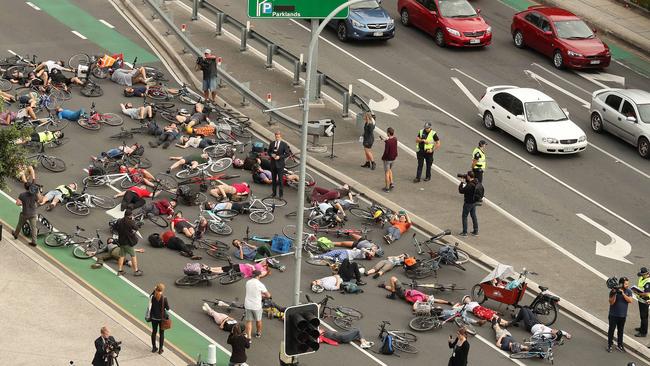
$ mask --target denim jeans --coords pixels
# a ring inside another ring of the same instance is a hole
[[[469,214],[472,218],[473,230],[474,234],[479,232],[478,220],[476,213],[476,203],[464,203],[462,213],[462,232],[467,234],[467,218]]]

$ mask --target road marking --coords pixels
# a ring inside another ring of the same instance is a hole
[[[107,22],[107,21],[103,19],[99,19],[99,23],[100,22],[106,26],[112,29],[116,28],[111,24]]]
[[[580,212],[575,215],[607,234],[610,238],[610,242],[607,244],[603,244],[597,241],[596,242],[596,248],[595,253],[597,255],[620,261],[625,263],[632,264],[630,261],[624,258],[631,253],[632,248],[630,243]]]
[[[452,71],[455,71],[465,76],[486,88],[488,87],[488,85],[477,79],[464,72],[459,69],[455,68],[451,68]]]
[[[71,32],[80,38],[85,40],[88,38],[86,37],[80,33],[76,31],[72,30]]]
[[[606,84],[599,82],[601,81],[612,82],[620,85],[625,88],[625,77],[617,75],[604,72],[592,73],[588,73],[580,71],[573,71],[578,75],[584,78],[601,87],[606,89],[611,88]]]
[[[478,101],[471,93],[458,78],[455,77],[451,77],[452,80],[468,98],[474,105],[477,109],[479,105]]]
[[[397,117],[397,114],[394,113],[393,110],[397,109],[399,105],[399,101],[382,90],[369,82],[363,79],[358,79],[358,81],[372,89],[378,93],[381,94],[383,99],[381,101],[377,102],[372,99],[370,100],[369,105],[371,110],[380,112],[391,115]]]
[[[18,54],[12,50],[10,49],[7,50],[7,51],[15,56],[18,56]]]
[[[614,159],[616,163],[619,163],[624,165],[632,170],[648,179],[650,179],[650,174],[646,173],[626,162],[614,155],[597,146],[590,142],[589,141],[589,145],[594,148],[606,155]]]
[[[550,81],[533,72],[529,70],[524,70],[525,74],[535,80],[539,83],[540,81],[565,94],[570,97],[581,103],[584,108],[589,109],[590,107],[590,103],[565,89]],[[540,88],[543,89],[543,85],[542,87],[540,83]]]
[[[26,2],[27,5],[38,11],[42,10],[37,6],[31,2]]]
[[[561,80],[579,90],[582,91],[587,94],[590,95],[593,93],[589,91],[572,82],[541,65],[536,63],[531,63],[531,66],[535,66],[541,69],[555,77]]]

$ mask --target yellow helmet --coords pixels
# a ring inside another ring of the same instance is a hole
[[[188,134],[192,134],[193,132],[193,128],[188,126],[187,128],[186,126],[186,133]]]
[[[373,219],[376,219],[382,216],[383,215],[383,211],[378,209],[374,212],[373,217]]]

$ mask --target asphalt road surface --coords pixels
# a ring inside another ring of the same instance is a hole
[[[574,215],[577,211],[607,222],[614,231],[624,233],[634,247],[632,258],[645,258],[641,246],[648,238],[586,200],[535,170],[514,155],[521,156],[626,218],[643,230],[650,230],[642,208],[649,191],[644,176],[593,148],[575,157],[526,156],[521,145],[504,135],[490,132],[488,136],[515,153],[494,147],[488,153],[492,174],[488,176],[491,198],[512,212],[532,221],[548,235],[559,240],[570,234],[576,253],[581,246],[603,235]],[[480,84],[449,68],[455,67],[487,84],[538,85],[523,74],[523,69],[530,69],[543,76],[546,71],[530,64],[536,62],[550,70],[548,63],[532,52],[513,49],[507,36],[509,9],[497,4],[483,4],[483,13],[495,29],[495,45],[485,50],[458,51],[436,48],[428,37],[417,31],[398,27],[398,37],[385,44],[345,44],[345,49],[399,79],[401,84],[448,110],[484,134],[474,108],[449,77],[457,77],[479,98],[481,93]],[[401,101],[401,107],[396,110],[400,120],[380,116],[380,125],[396,124],[403,136],[414,135],[424,117],[433,119],[443,140],[442,158],[436,162],[448,170],[465,169],[461,163],[479,138],[476,133],[432,109],[399,86],[348,57],[342,57],[339,49],[327,46],[321,48],[321,60],[341,59],[340,67],[330,70],[326,63],[320,68],[344,81],[364,78]],[[83,39],[71,33],[71,28],[43,11],[36,11],[21,3],[0,15],[5,31],[0,34],[0,50],[12,50],[21,54],[37,54],[40,59],[66,59],[77,52],[100,53],[102,40],[89,37]],[[439,331],[420,335],[418,355],[397,358],[362,352],[349,346],[324,346],[317,354],[305,357],[303,363],[317,365],[338,363],[371,364],[444,364],[449,355],[445,338],[455,330],[451,325]],[[71,124],[65,131],[70,143],[49,152],[65,159],[69,169],[56,175],[39,170],[39,180],[46,188],[83,179],[89,156],[119,144],[106,138],[118,129],[107,127],[94,134]],[[357,308],[366,315],[359,324],[366,338],[376,341],[376,327],[380,320],[390,319],[395,328],[406,328],[411,315],[407,304],[384,298],[385,292],[375,286],[378,282],[369,278],[362,295],[335,295],[336,303]],[[226,337],[201,311],[201,299],[218,297],[224,299],[243,298],[243,281],[234,285],[191,288],[167,287],[170,302],[177,313],[222,344]],[[602,337],[561,314],[556,325],[573,333],[574,339],[556,350],[556,362],[563,365],[624,365],[632,356],[614,353],[604,363],[600,352],[590,351],[604,344]],[[148,249],[140,260],[145,276],[127,278],[147,291],[157,282],[171,283],[180,276],[187,259],[165,250]],[[610,136],[596,136],[589,132],[584,109],[572,101],[566,105],[592,142],[622,159],[646,174],[650,172],[646,162],[637,157],[635,151]],[[147,45],[114,10],[102,0],[70,2],[97,19],[103,19],[138,46],[149,52]],[[249,356],[251,365],[274,364],[282,333],[281,322],[268,320],[262,339],[254,339]],[[512,362],[493,348],[494,333],[486,326],[479,330],[480,337],[471,338],[470,361],[482,365],[504,365]],[[290,222],[284,216],[296,203],[295,193],[288,189],[285,196],[291,205],[277,210],[276,221],[269,225],[255,225],[243,216],[233,222],[234,234],[223,241],[242,237],[248,226],[255,235],[273,235]],[[88,217],[78,218],[59,207],[48,215],[59,230],[68,231],[79,225],[87,229],[106,228],[110,215],[97,209]],[[308,35],[298,24],[286,22],[257,23],[257,30],[283,35],[288,48],[299,51]],[[277,303],[288,304],[292,291],[292,267],[286,257],[283,262],[290,265],[286,273],[275,272],[264,280]],[[486,274],[485,269],[468,264],[466,273],[446,267],[440,271],[438,282],[456,283],[468,289]],[[118,103],[123,100],[118,86],[106,81],[102,83],[106,96],[93,100],[101,112],[119,112]],[[188,152],[173,148],[158,151],[147,148],[145,155],[153,162],[152,172],[162,171],[170,164],[167,155],[183,155]],[[328,274],[326,268],[304,265],[302,290],[308,293],[308,281]],[[626,76],[629,85],[647,86],[647,80],[615,65],[610,72]],[[628,266],[613,266],[610,261],[581,252],[593,264],[611,270],[629,270]],[[391,255],[413,250],[407,235],[399,242],[385,249]],[[573,73],[564,72],[559,75],[590,92],[597,88]],[[72,100],[66,103],[67,108],[89,108],[91,101],[75,92]],[[38,27],[22,28],[19,15],[27,14]],[[480,62],[488,56],[497,65],[485,72]],[[452,300],[459,300],[464,291],[435,295]],[[270,192],[269,187],[254,186],[254,193],[261,198]],[[198,215],[196,208],[182,207],[187,218]],[[378,96],[358,84],[361,94],[374,99]],[[567,98],[547,87],[546,92],[561,101]],[[375,228],[369,237],[380,242],[381,230]],[[142,231],[144,238],[155,229],[148,224]],[[386,0],[385,6],[395,16],[394,3]],[[516,327],[513,331],[516,338],[523,338],[526,334]],[[100,188],[97,193],[114,194],[110,188]],[[313,172],[318,182],[327,185],[326,179]],[[126,128],[138,125],[125,117]],[[203,261],[212,265],[220,264],[206,257]],[[14,183],[12,197],[17,195],[19,187]],[[548,78],[560,83],[557,76],[548,74]],[[148,137],[138,137],[137,141],[146,142]],[[536,364],[540,361],[524,361],[523,364]],[[400,269],[391,273],[403,277]],[[359,226],[358,222],[351,220],[350,226]],[[402,56],[390,59],[389,54]]]

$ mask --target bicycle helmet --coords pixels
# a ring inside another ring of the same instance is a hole
[[[377,209],[373,214],[373,219],[377,219],[379,218],[383,215],[383,211],[379,209]]]
[[[324,288],[320,285],[316,284],[314,284],[311,286],[311,290],[315,293],[320,293],[324,292]]]

